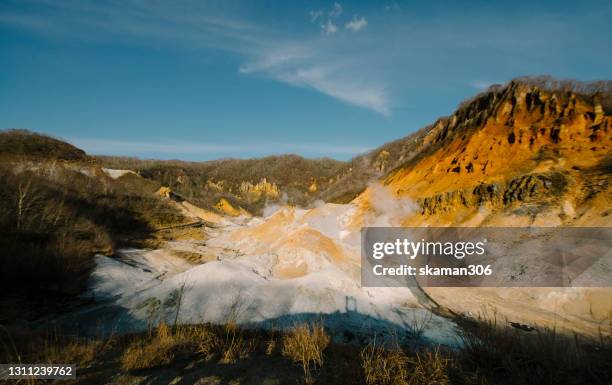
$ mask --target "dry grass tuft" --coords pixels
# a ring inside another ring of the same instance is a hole
[[[45,341],[43,345],[39,347],[36,355],[41,362],[57,364],[75,364],[80,367],[86,366],[92,362],[104,347],[104,343],[100,340],[90,340],[72,339],[66,342],[62,342],[57,339]]]
[[[228,321],[223,328],[223,336],[221,350],[221,363],[233,363],[240,359],[246,358],[254,351],[256,343],[255,339],[251,338],[247,339],[244,335],[244,331],[233,321]]]
[[[194,329],[194,337],[193,339],[196,343],[196,351],[204,355],[204,357],[208,360],[212,359],[222,345],[222,340],[216,330],[212,326],[208,325],[203,325]]]
[[[438,350],[432,351],[417,352],[412,355],[408,355],[396,344],[391,348],[387,348],[373,344],[368,344],[361,352],[361,362],[364,373],[364,379],[367,385],[445,385],[449,384],[449,379],[447,373],[447,367],[450,360],[442,357]]]
[[[400,348],[387,349],[373,344],[369,344],[361,351],[361,361],[364,372],[364,378],[367,385],[403,385],[408,384],[407,379],[407,373],[406,366],[408,359],[404,352]]]
[[[320,368],[323,364],[324,357],[323,353],[325,349],[329,344],[330,338],[327,334],[323,326],[318,322],[313,324],[300,324],[295,326],[284,336],[283,340],[282,355],[301,365],[304,373],[304,378],[307,383],[313,383],[314,379],[310,370]]]
[[[258,338],[250,335],[233,322],[229,322],[223,325],[214,325],[206,324],[191,326],[179,326],[172,328],[162,323],[147,337],[141,337],[130,344],[123,354],[121,361],[123,370],[140,370],[170,364],[181,354],[199,353],[203,355],[206,360],[210,360],[214,357],[220,357],[219,363],[224,364],[233,363],[240,359],[245,359],[256,349]]]
[[[193,344],[187,329],[180,329],[175,332],[165,324],[161,324],[157,329],[154,335],[149,338],[138,340],[131,344],[124,352],[121,358],[121,365],[124,370],[138,370],[152,368],[158,366],[167,365],[173,362],[178,354],[191,348]]]
[[[278,338],[277,331],[273,328],[270,332],[269,337],[266,342],[266,350],[265,352],[267,356],[272,356],[275,352],[277,350],[278,344]]]
[[[102,344],[100,341],[85,341],[81,342],[72,342],[62,349],[56,350],[50,347],[46,355],[47,359],[46,362],[53,363],[75,363],[80,366],[84,366],[94,360]]]
[[[409,358],[409,385],[446,385],[450,383],[447,370],[451,362],[451,360],[441,355],[438,349],[431,351],[418,352]]]

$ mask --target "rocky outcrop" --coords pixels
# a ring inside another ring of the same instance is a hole
[[[249,202],[253,202],[258,201],[263,198],[270,200],[277,200],[280,195],[280,191],[278,186],[274,183],[268,182],[266,178],[262,178],[259,182],[254,184],[247,181],[243,181],[240,186],[239,189],[240,194]]]
[[[532,203],[541,208],[562,203],[566,198],[580,205],[600,193],[607,194],[611,173],[597,173],[598,177],[605,179],[593,187],[587,171],[598,167],[610,158],[612,119],[609,106],[610,82],[601,82],[588,87],[580,83],[548,83],[536,78],[514,80],[504,87],[496,86],[464,103],[449,117],[441,118],[415,138],[412,154],[392,170],[385,179],[385,183],[397,194],[416,200],[420,205],[422,215],[452,214],[458,208],[478,209],[483,206],[494,209],[505,209],[518,205]]]
[[[558,203],[568,184],[566,176],[560,173],[549,173],[545,174],[534,174],[524,175],[513,179],[506,183],[480,183],[472,189],[468,189],[449,191],[431,196],[417,199],[422,215],[431,215],[443,212],[450,212],[461,206],[466,208],[486,206],[493,208],[506,208],[516,205],[531,203],[539,203],[545,206]]]

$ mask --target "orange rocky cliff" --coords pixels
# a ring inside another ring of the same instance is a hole
[[[609,224],[609,209],[612,195],[609,187],[610,171],[612,165],[610,153],[612,120],[609,107],[610,94],[605,92],[578,93],[568,86],[553,91],[530,81],[514,81],[503,87],[493,88],[460,106],[452,116],[440,119],[414,139],[419,144],[411,156],[387,175],[384,182],[394,194],[411,199],[418,203],[419,212],[405,219],[404,224],[450,225],[455,224],[494,225],[554,225]],[[513,220],[501,222],[500,217]]]

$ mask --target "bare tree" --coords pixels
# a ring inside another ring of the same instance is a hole
[[[31,198],[34,192],[31,179],[29,178],[25,181],[20,181],[18,185],[17,196],[17,211],[16,226],[19,231],[23,228],[24,220],[26,214],[30,209],[32,204],[32,200]]]

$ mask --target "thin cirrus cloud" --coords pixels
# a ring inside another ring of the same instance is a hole
[[[49,0],[25,0],[27,4],[35,5],[36,12],[3,11],[0,24],[7,24],[36,31],[46,36],[68,39],[113,40],[119,39],[152,41],[156,45],[165,43],[188,48],[214,48],[238,54],[244,60],[238,71],[243,74],[264,76],[294,86],[312,89],[345,103],[370,110],[387,117],[391,115],[390,95],[384,82],[372,75],[370,63],[364,60],[363,47],[358,46],[358,41],[331,39],[332,35],[338,35],[340,18],[344,10],[341,4],[336,1],[328,11],[310,11],[307,21],[320,23],[321,33],[316,36],[303,32],[295,35],[283,30],[267,27],[262,23],[228,14],[222,9],[208,9],[206,5],[174,7],[164,2],[143,3],[137,0],[128,0],[118,3],[100,3],[90,0],[75,2],[57,2]],[[367,22],[363,18],[350,21],[347,28],[353,31],[362,30]]]
[[[290,47],[286,51],[274,52],[257,58],[240,68],[240,72],[245,74],[256,73],[264,74],[282,82],[299,87],[309,88],[350,104],[372,110],[386,117],[391,116],[390,101],[385,86],[380,82],[372,81],[366,78],[359,79],[359,72],[352,69],[346,62],[334,64],[334,60],[325,60],[321,58],[313,58],[313,56],[321,53],[304,46],[300,48]]]
[[[387,98],[385,90],[376,84],[361,84],[349,81],[338,80],[339,72],[324,66],[320,66],[307,69],[302,69],[283,75],[282,80],[295,85],[309,87],[326,94],[354,105],[371,109],[387,117],[390,116],[389,101]]]

